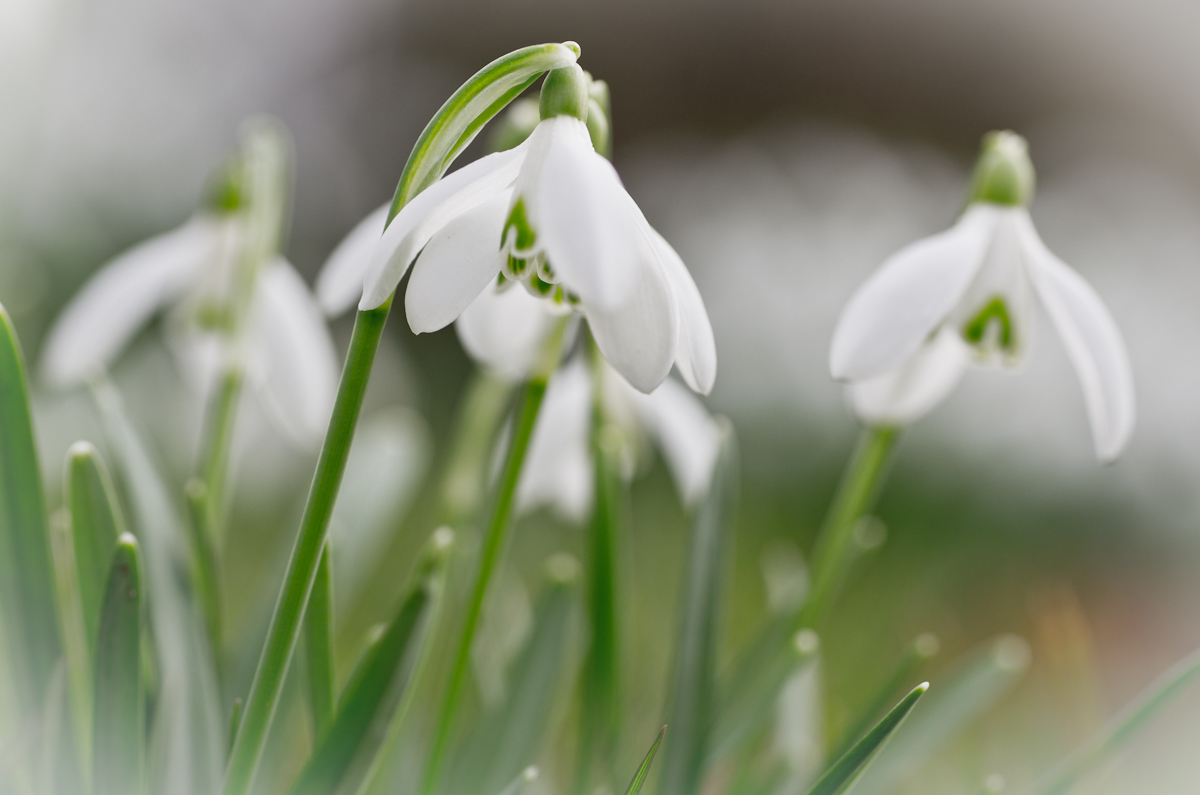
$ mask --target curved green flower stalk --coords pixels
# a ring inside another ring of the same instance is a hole
[[[317,568],[374,360],[391,303],[391,297],[380,306],[358,313],[336,400],[300,528],[231,753],[223,789],[224,795],[243,795],[249,790],[277,705]],[[579,54],[578,46],[570,43],[542,45],[521,49],[494,61],[471,78],[440,108],[418,140],[398,184],[387,222],[420,191],[436,181],[484,125],[545,71],[574,63]]]

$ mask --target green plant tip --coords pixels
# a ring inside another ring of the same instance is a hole
[[[1028,144],[1023,137],[1012,131],[993,131],[984,136],[980,154],[974,170],[968,203],[985,202],[1014,207],[1026,207],[1032,202],[1035,186],[1035,173],[1028,151]]]
[[[542,87],[540,101],[540,116],[544,120],[563,115],[573,116],[586,123],[589,109],[588,80],[585,72],[576,63],[564,67],[553,69],[547,74]]]

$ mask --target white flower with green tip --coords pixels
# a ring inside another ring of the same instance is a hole
[[[706,394],[715,380],[716,356],[711,327],[699,291],[679,256],[648,223],[608,161],[595,151],[586,123],[589,101],[587,76],[575,65],[550,71],[542,92],[541,121],[526,141],[511,150],[488,155],[431,185],[405,205],[383,232],[366,264],[360,310],[374,309],[387,300],[411,265],[413,270],[404,300],[409,325],[415,333],[435,332],[455,321],[486,294],[522,288],[542,302],[544,312],[578,311],[587,319],[596,343],[609,362],[637,388],[648,393],[663,382],[674,363],[691,388]],[[348,238],[326,267],[317,287],[328,310],[343,306],[362,264],[361,245]],[[361,241],[383,223],[372,215],[351,235]]]
[[[167,310],[168,342],[187,376],[207,391],[228,352],[224,333],[231,291],[235,291],[243,236],[239,214],[216,209],[202,210],[179,228],[142,242],[102,266],[60,314],[50,330],[41,357],[41,373],[50,386],[71,388],[108,369],[141,329],[160,313]],[[320,439],[331,411],[338,373],[337,357],[321,311],[304,281],[287,260],[277,256],[256,274],[245,318],[246,332],[235,355],[240,356],[249,382],[285,431],[305,441]]]
[[[1125,345],[1113,318],[1091,286],[1047,249],[1035,230],[1027,209],[1033,193],[1034,174],[1024,139],[1010,131],[987,135],[974,177],[971,200],[958,222],[948,231],[918,241],[893,254],[853,295],[840,316],[833,338],[830,358],[833,377],[848,383],[849,398],[859,418],[871,425],[902,426],[917,420],[951,392],[970,363],[1017,368],[1025,358],[1032,337],[1035,295],[1058,330],[1081,383],[1098,459],[1115,460],[1131,436],[1135,417],[1133,380]]]

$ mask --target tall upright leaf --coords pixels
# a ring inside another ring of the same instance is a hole
[[[15,330],[6,311],[0,306],[0,612],[3,617],[15,686],[23,713],[30,716],[41,709],[50,674],[59,655],[59,644],[47,517],[32,424],[24,362]]]
[[[671,733],[666,742],[660,791],[664,795],[691,795],[699,790],[713,721],[716,651],[726,540],[735,518],[738,487],[738,459],[735,435],[728,420],[721,418],[721,440],[719,456],[710,490],[696,512],[681,604],[683,611],[678,645],[675,650],[673,685],[669,710]]]
[[[94,720],[93,783],[95,795],[135,795],[143,791],[145,698],[141,665],[141,638],[142,586],[138,545],[131,533],[120,535],[113,557],[102,608],[96,645],[96,675]]]
[[[150,753],[147,766],[147,784],[151,791],[172,791],[172,795],[207,794],[218,788],[226,746],[224,712],[218,699],[216,677],[203,621],[192,603],[187,573],[192,570],[187,557],[187,538],[180,515],[150,453],[124,411],[120,396],[112,385],[102,381],[94,386],[94,396],[131,511],[131,516],[144,559],[149,624],[156,654],[158,678]]]
[[[70,447],[66,464],[67,502],[70,513],[75,562],[86,635],[89,647],[94,650],[100,610],[112,554],[118,538],[125,529],[118,507],[114,490],[107,470],[94,447],[86,441],[78,441]]]

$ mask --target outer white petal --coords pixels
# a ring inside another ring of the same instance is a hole
[[[529,510],[540,505],[549,505],[569,519],[582,522],[590,509],[593,499],[593,471],[588,442],[592,402],[591,378],[584,362],[578,358],[554,374],[550,382],[534,429],[517,492],[519,510]]]
[[[333,406],[339,375],[338,358],[321,310],[304,281],[289,263],[280,257],[260,274],[251,319],[250,344],[260,354],[249,365],[250,375],[260,387],[260,394],[281,421],[283,429],[302,442],[319,442],[323,435]]]
[[[211,217],[197,216],[179,228],[141,243],[112,260],[94,275],[63,311],[50,331],[42,353],[41,368],[44,378],[52,385],[64,387],[79,383],[111,362],[139,329],[167,304],[177,299],[203,268],[217,255],[221,237],[219,222]]]
[[[315,290],[320,306],[327,316],[334,317],[341,315],[361,300],[364,280],[372,253],[382,237],[391,202],[379,207],[356,225],[337,246],[326,261],[316,281]]]
[[[903,427],[919,419],[935,407],[956,387],[971,361],[970,351],[955,329],[944,327],[896,371],[847,385],[847,396],[855,413],[865,425]]]
[[[645,393],[651,392],[663,382],[676,358],[680,333],[679,312],[671,285],[648,237],[642,236],[642,255],[634,287],[624,304],[611,311],[583,302],[583,309],[596,344],[609,363],[636,388]]]
[[[641,233],[638,216],[630,210],[631,201],[611,163],[594,151],[585,124],[572,117],[561,116],[540,123],[539,128],[548,129],[550,136],[538,177],[527,191],[537,199],[528,203],[529,220],[537,235],[537,246],[546,253],[550,263],[566,284],[587,303],[612,310],[624,303],[636,285]],[[535,165],[532,153],[529,162]]]
[[[830,362],[833,377],[840,380],[859,380],[875,377],[894,370],[914,354],[927,337],[949,314],[964,294],[983,261],[997,217],[998,208],[993,205],[978,203],[971,206],[950,230],[918,241],[893,254],[855,293],[842,311],[832,339]]]
[[[405,304],[406,315],[411,329],[418,334],[438,330],[450,324],[495,280],[500,270],[503,255],[499,245],[509,206],[511,191],[505,191],[453,219],[439,230],[423,249],[416,262],[406,291]]]
[[[435,233],[450,220],[494,196],[511,185],[518,174],[528,148],[528,141],[513,149],[488,155],[439,180],[412,199],[387,227],[372,253],[365,277],[363,297],[359,305],[362,310],[375,308],[382,304],[397,286],[415,257]],[[494,243],[499,249],[501,242],[498,238]]]
[[[669,468],[684,505],[692,506],[707,492],[719,453],[720,433],[718,426],[699,399],[673,379],[667,379],[650,395],[634,394],[634,406],[643,425],[657,443]]]
[[[1135,424],[1135,397],[1131,365],[1121,333],[1106,306],[1087,282],[1046,248],[1026,214],[1021,222],[1021,233],[1033,285],[1057,330],[1073,363],[1082,387],[1098,460],[1109,463],[1118,456],[1130,438]]]
[[[685,264],[670,244],[655,230],[646,223],[646,231],[652,241],[672,288],[679,309],[680,331],[675,363],[682,377],[691,389],[702,394],[709,394],[715,381],[717,362],[714,334],[701,295]]]
[[[532,296],[519,285],[510,285],[506,290],[486,287],[458,318],[455,328],[462,346],[474,360],[501,376],[515,380],[523,379],[532,369],[544,338],[552,326],[555,318],[548,310],[546,301]]]

